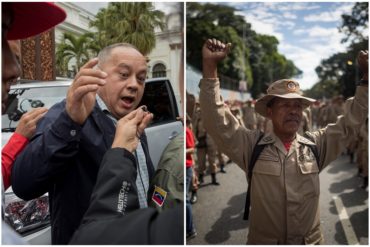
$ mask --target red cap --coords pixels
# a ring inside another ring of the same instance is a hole
[[[41,2],[13,2],[9,3],[2,3],[5,4],[9,4],[13,11],[13,22],[10,29],[7,34],[7,39],[10,40],[24,39],[41,33],[50,29],[65,20],[66,14],[64,10],[53,3]]]

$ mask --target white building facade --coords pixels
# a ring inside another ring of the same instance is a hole
[[[62,39],[63,33],[70,33],[79,36],[84,34],[90,31],[95,31],[89,25],[90,21],[95,20],[95,15],[84,9],[72,3],[64,2],[56,2],[56,6],[57,5],[65,10],[67,14],[66,20],[62,23],[56,26],[55,31],[55,38],[56,44],[60,44]]]
[[[148,56],[149,60],[148,68],[149,68],[148,78],[163,77],[167,77],[171,82],[177,101],[180,102],[179,79],[179,70],[180,66],[182,37],[181,22],[181,18],[180,13],[173,12],[166,15],[166,27],[163,31],[159,29],[156,30],[156,46]],[[62,39],[63,33],[71,33],[78,36],[90,31],[95,31],[89,25],[90,21],[95,19],[95,15],[81,7],[71,2],[57,2],[56,4],[65,10],[67,14],[66,20],[55,28],[55,37],[56,45],[60,44]],[[70,64],[74,64],[73,60]]]
[[[166,16],[166,21],[167,25],[166,29],[162,31],[156,29],[156,46],[153,50],[148,56],[150,61],[148,65],[149,69],[148,78],[162,77],[166,77],[170,79],[177,101],[180,102],[179,76],[181,55],[182,49],[182,39],[181,18],[180,13],[171,13]]]

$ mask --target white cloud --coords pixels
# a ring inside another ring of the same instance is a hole
[[[281,42],[283,39],[283,35],[282,33],[277,31],[278,27],[278,26],[275,24],[280,23],[279,18],[280,17],[276,15],[271,12],[269,12],[269,10],[265,5],[260,4],[256,5],[252,8],[244,11],[239,11],[235,13],[238,14],[242,16],[244,16],[246,22],[250,23],[252,25],[252,29],[258,33],[263,34],[276,36],[277,39]],[[292,25],[291,23],[287,23],[287,25]]]
[[[306,29],[295,29],[293,32],[294,35],[300,35],[306,33]]]
[[[302,78],[298,78],[303,89],[311,88],[319,80],[314,69],[321,64],[321,60],[326,59],[336,53],[346,51],[345,45],[340,42],[344,35],[338,32],[337,26],[340,26],[341,16],[344,13],[350,13],[354,3],[293,3],[268,3],[253,4],[249,3],[242,7],[239,4],[240,10],[245,9],[243,13],[241,10],[238,14],[244,16],[246,21],[252,24],[252,29],[259,33],[273,35],[279,39],[279,52],[289,59],[293,61],[296,66],[303,71]],[[303,13],[306,13],[306,23],[302,23],[304,17]],[[313,23],[314,19],[318,23]],[[322,26],[323,22],[328,22]],[[284,34],[288,35],[284,38]]]
[[[284,3],[286,4],[280,3],[278,9],[282,11],[290,11],[305,10],[309,10],[318,9],[321,7],[318,5],[313,5],[309,3],[302,3],[297,2],[293,3]]]
[[[319,13],[306,16],[302,19],[307,22],[336,22],[339,20],[341,20],[341,15],[345,13],[350,13],[353,6],[353,3],[350,3],[342,5],[339,6],[335,9]]]
[[[338,33],[338,29],[336,28],[324,28],[319,26],[315,26],[307,30],[308,35],[311,37],[329,37]]]
[[[338,16],[334,15],[334,13],[330,12],[322,12],[322,13],[310,15],[304,17],[304,21],[309,22],[319,22],[317,21],[326,22],[334,22],[338,21]]]
[[[276,24],[276,20],[269,19],[271,20],[267,21],[257,19],[254,15],[252,15],[246,14],[241,12],[242,13],[239,14],[244,15],[246,22],[247,22],[251,23],[252,27],[253,30],[260,34],[272,35],[275,36],[281,43],[283,40],[283,34],[279,32],[275,29],[278,27],[274,24]]]
[[[284,12],[282,16],[287,19],[296,19],[297,17],[298,16],[292,13],[286,12]]]
[[[319,65],[321,59],[314,51],[298,46],[290,45],[285,43],[280,45],[279,44],[279,48],[280,52],[284,54],[288,59],[292,60],[297,67],[302,70],[303,73],[301,78],[298,79],[299,82],[302,89],[307,89],[312,87],[318,80],[318,78],[315,72],[315,68]]]
[[[318,37],[311,37],[302,39],[299,43],[292,44],[284,43],[279,44],[279,52],[285,55],[288,59],[292,60],[297,67],[303,71],[302,78],[299,78],[300,84],[302,89],[308,89],[312,87],[318,80],[317,73],[316,75],[315,69],[321,62],[321,60],[329,58],[332,54],[340,52],[345,51],[346,47],[340,43],[340,39],[342,38],[340,34],[330,35],[326,37],[322,36]]]
[[[282,21],[278,23],[277,23],[280,28],[285,28],[289,30],[293,29],[296,25],[293,21]]]

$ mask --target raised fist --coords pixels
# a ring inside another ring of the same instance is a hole
[[[368,51],[366,50],[364,51],[360,51],[357,57],[357,60],[359,67],[363,74],[363,80],[368,80]]]
[[[225,44],[218,40],[214,39],[208,39],[204,44],[202,50],[203,61],[207,60],[210,61],[217,63],[222,60],[227,56],[229,52],[231,47],[231,43]]]

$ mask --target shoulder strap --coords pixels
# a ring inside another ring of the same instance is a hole
[[[318,149],[316,144],[312,145],[306,144],[311,150],[314,155],[320,172],[321,172],[321,166],[319,156]],[[313,137],[309,135],[305,134],[305,138],[309,139],[311,142],[315,143]]]
[[[252,176],[254,167],[257,160],[259,156],[263,150],[266,145],[267,144],[259,145],[258,144],[260,140],[261,140],[265,133],[261,132],[256,143],[256,144],[253,149],[251,159],[248,165],[248,175],[247,173],[248,179],[248,187],[246,197],[245,207],[243,219],[248,221],[249,217],[250,202],[251,184]]]

